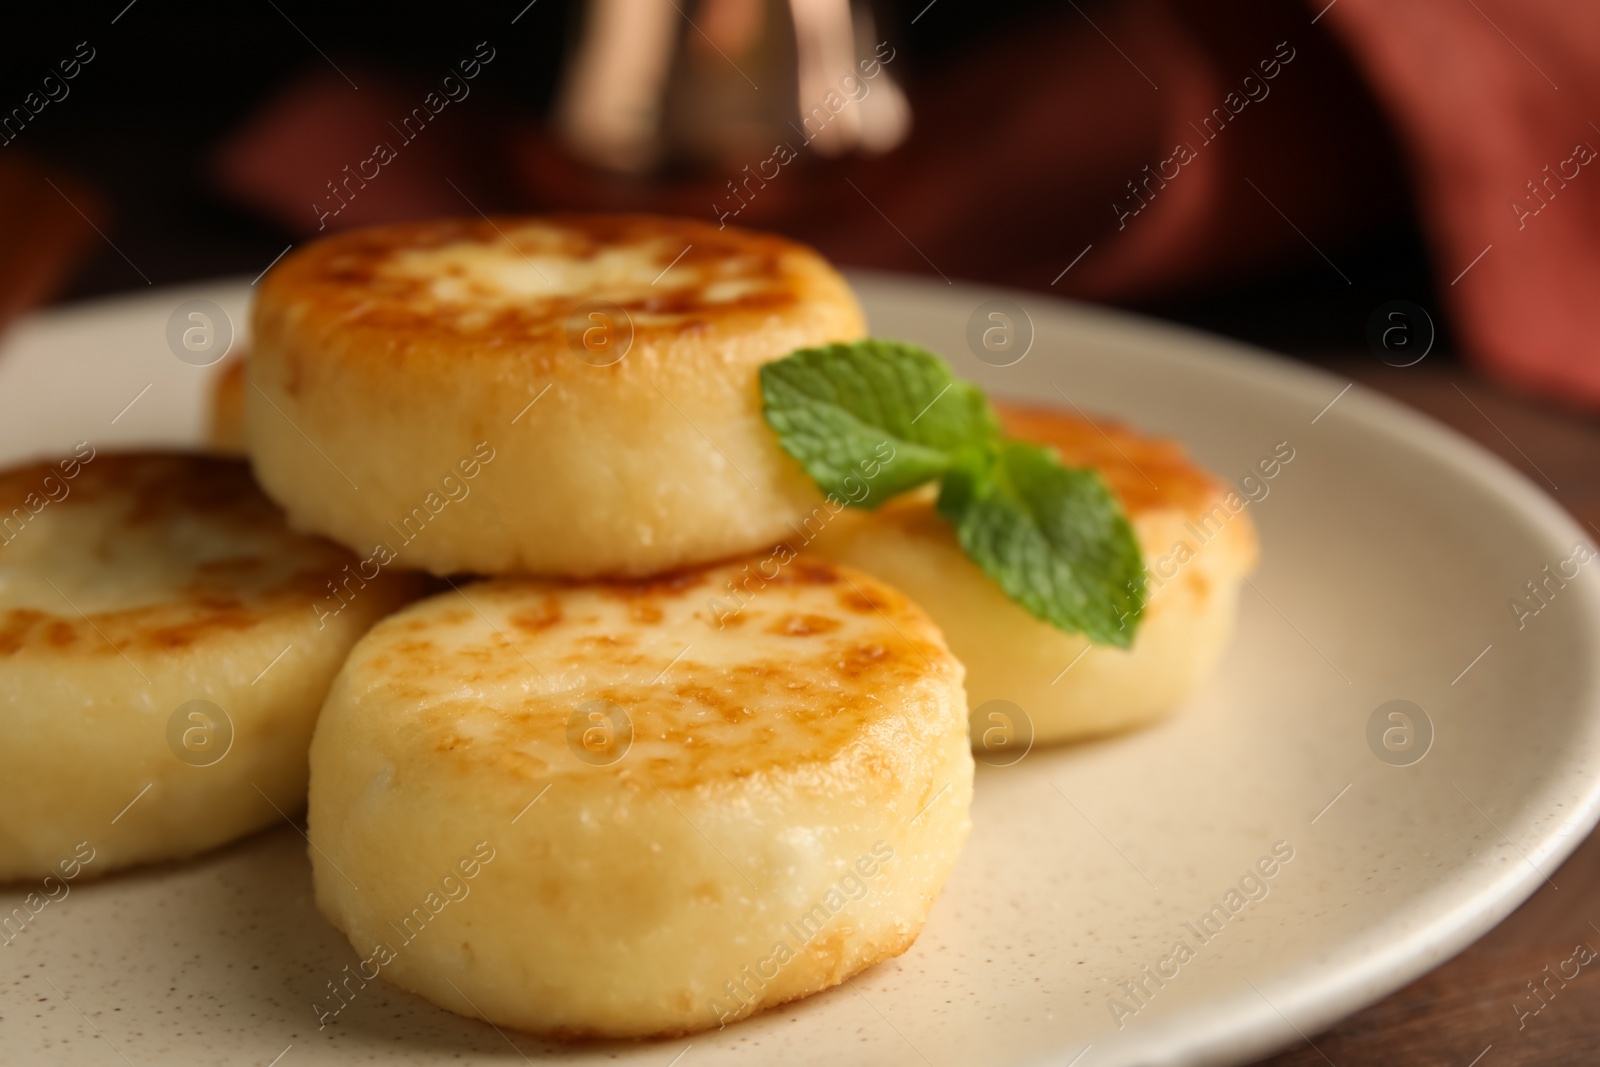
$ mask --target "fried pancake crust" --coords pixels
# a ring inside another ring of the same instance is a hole
[[[749,587],[742,610],[729,614],[729,586],[749,582],[742,562],[635,584],[576,584],[498,579],[437,596],[390,617],[357,646],[331,692],[313,743],[309,828],[318,905],[385,977],[450,1009],[529,1031],[566,1037],[637,1037],[697,1031],[836,984],[913,943],[967,833],[972,776],[961,668],[923,612],[875,578],[820,560],[789,560]]]
[[[306,756],[316,712],[346,652],[373,621],[421,591],[417,576],[393,574],[350,580],[357,559],[328,541],[291,532],[240,462],[180,454],[98,454],[82,449],[73,458],[0,472],[0,716],[7,742],[0,746],[0,879],[41,877],[83,840],[96,851],[90,874],[149,861],[187,856],[275,822],[300,808],[308,773]]]
[[[860,337],[865,321],[844,280],[813,251],[778,237],[650,216],[550,216],[401,224],[333,236],[286,257],[262,282],[256,303],[246,407],[248,445],[258,476],[295,522],[365,553],[478,448],[496,456],[454,517],[402,549],[405,562],[437,572],[514,573],[566,577],[643,576],[750,552],[773,541],[820,496],[763,422],[757,368],[798,348]]]
[[[1130,650],[1090,644],[1083,636],[1059,631],[1010,600],[965,554],[925,493],[896,500],[874,513],[849,510],[836,515],[807,550],[861,568],[895,585],[918,602],[942,629],[953,652],[966,664],[973,743],[991,759],[1003,761],[1013,747],[1085,738],[1140,726],[1175,710],[1215,665],[1233,632],[1240,586],[1257,561],[1259,540],[1247,508],[1239,494],[1194,463],[1181,446],[1102,419],[1092,421],[1047,408],[996,403],[1006,433],[1054,448],[1065,464],[1098,469],[1129,516],[1152,574],[1138,634]]]

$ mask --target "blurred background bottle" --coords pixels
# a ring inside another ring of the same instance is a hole
[[[909,132],[911,112],[903,91],[883,65],[872,9],[860,0],[589,0],[583,7],[558,96],[556,123],[567,149],[590,164],[624,174],[715,167],[768,155],[776,144],[804,140],[821,155],[834,156],[856,151],[878,154],[897,146]]]

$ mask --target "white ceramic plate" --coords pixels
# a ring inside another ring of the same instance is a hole
[[[910,952],[843,987],[725,1029],[674,1042],[563,1047],[491,1028],[375,982],[321,1032],[313,1005],[355,954],[313,908],[303,839],[288,825],[198,860],[78,885],[0,949],[0,1045],[7,1063],[257,1064],[394,1063],[561,1061],[710,1067],[715,1064],[1103,1065],[1236,1062],[1290,1043],[1406,982],[1475,939],[1526,897],[1596,822],[1600,712],[1600,583],[1588,565],[1521,628],[1509,602],[1586,537],[1548,498],[1490,455],[1406,409],[1334,378],[1201,335],[1020,293],[1035,334],[1025,358],[1004,368],[978,361],[966,341],[969,316],[999,292],[874,276],[857,279],[876,334],[923,341],[995,392],[1102,412],[1184,440],[1211,469],[1238,480],[1285,441],[1295,454],[1249,505],[1264,539],[1264,565],[1244,593],[1241,627],[1223,666],[1176,720],[1145,732],[1077,748],[1035,751],[1011,768],[979,767],[972,837],[921,938]],[[169,313],[186,298],[214,299],[242,326],[249,288],[235,284],[147,295],[51,312],[17,325],[0,345],[0,460],[73,445],[197,441],[211,375],[174,357],[164,339]],[[1368,744],[1369,718],[1391,699],[1414,701],[1432,722],[1432,747],[1411,767],[1385,763]],[[1294,857],[1231,901],[1226,895],[1276,845]],[[1188,928],[1220,902],[1206,941]],[[27,888],[7,887],[0,905],[8,913]],[[1143,979],[1147,995],[1134,1000],[1123,983]],[[1192,952],[1179,967],[1170,950],[1182,940]],[[1174,972],[1158,987],[1142,968]]]

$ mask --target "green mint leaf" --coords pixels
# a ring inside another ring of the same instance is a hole
[[[870,339],[801,350],[760,368],[764,415],[786,452],[798,460],[823,491],[857,507],[873,509],[894,496],[942,475],[966,451],[998,440],[998,423],[981,390],[955,378],[943,361],[923,348],[905,343]]]
[[[983,455],[969,454],[943,478],[938,510],[953,525],[963,549],[1016,601],[1031,613],[1062,630],[1083,632],[1091,641],[1126,648],[1132,643],[1145,599],[1145,576],[1138,539],[1113,495],[1097,471],[1064,467],[1051,451],[1025,442],[1003,441]]]
[[[1132,643],[1145,599],[1145,574],[1138,540],[1117,501],[1097,471],[1067,468],[1045,448],[1001,438],[995,416],[979,388],[956,379],[938,357],[915,345],[871,339],[798,351],[760,368],[764,415],[785,450],[798,460],[823,491],[852,506],[869,509],[935,478],[940,480],[939,512],[951,523],[965,552],[1012,598],[1031,613],[1065,632],[1082,632],[1092,641],[1126,648]]]

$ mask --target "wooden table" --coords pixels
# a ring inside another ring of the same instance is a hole
[[[1259,1067],[1317,1067],[1357,1065],[1403,1065],[1409,1067],[1493,1067],[1600,1064],[1600,961],[1589,964],[1554,994],[1537,1014],[1520,1019],[1515,1005],[1535,1006],[1526,983],[1543,979],[1583,941],[1600,952],[1600,834],[1588,838],[1550,880],[1515,913],[1458,956],[1385,999],[1265,1061]],[[1333,372],[1393,396],[1429,414],[1498,454],[1548,491],[1600,540],[1600,420],[1552,411],[1547,405],[1519,399],[1458,366],[1428,362],[1398,370],[1366,357],[1319,360]]]

